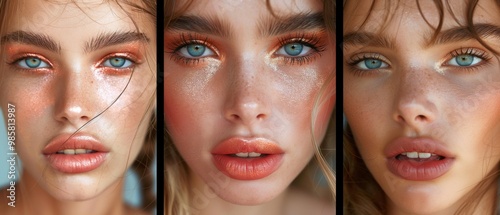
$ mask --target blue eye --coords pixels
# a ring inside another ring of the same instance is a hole
[[[307,55],[311,51],[311,47],[308,46],[302,43],[295,42],[293,43],[289,43],[282,46],[276,53],[280,55],[286,56],[297,57],[301,57]]]
[[[386,63],[381,60],[373,58],[368,58],[363,60],[362,60],[357,63],[356,66],[358,66],[360,69],[367,70],[379,69],[388,67],[387,63]]]
[[[37,57],[27,57],[22,59],[17,62],[17,65],[23,68],[29,69],[44,68],[49,68],[50,66],[49,64]]]
[[[200,44],[192,43],[194,44],[189,44],[184,46],[177,51],[184,57],[189,58],[200,58],[210,56],[216,55],[215,54],[211,49],[204,45]]]
[[[463,55],[458,55],[454,57],[450,60],[448,62],[449,65],[464,67],[473,66],[483,61],[483,59],[474,55],[470,54],[461,54]]]
[[[103,66],[115,68],[128,68],[132,66],[133,62],[130,60],[126,58],[122,57],[110,57],[112,58],[108,58],[105,62],[104,60]]]

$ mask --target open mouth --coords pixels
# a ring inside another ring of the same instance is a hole
[[[444,144],[430,138],[413,138],[404,137],[396,139],[386,146],[384,152],[387,158],[387,167],[391,173],[403,179],[415,181],[426,181],[435,179],[443,175],[450,170],[454,162],[454,157]]]
[[[221,142],[212,151],[213,161],[218,170],[226,175],[234,179],[241,180],[255,180],[267,177],[277,170],[281,164],[284,152],[276,143],[264,138],[247,138],[233,137]]]
[[[419,162],[431,161],[438,160],[442,160],[446,157],[443,156],[428,152],[417,152],[413,151],[415,152],[404,152],[400,154],[398,154],[395,158],[398,160],[409,160]]]
[[[87,149],[64,149],[66,150],[61,150],[56,152],[56,154],[75,155],[80,154],[86,154],[95,153],[98,151]]]
[[[241,153],[232,154],[228,155],[232,157],[245,158],[254,158],[265,157],[269,155],[270,154],[263,154],[255,152],[239,152]]]
[[[101,142],[92,136],[83,134],[78,134],[74,135],[70,134],[64,134],[58,136],[51,140],[43,150],[42,153],[46,158],[52,168],[59,172],[72,174],[88,172],[98,168],[105,160],[109,151]]]

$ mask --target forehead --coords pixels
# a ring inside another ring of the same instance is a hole
[[[18,3],[13,6],[12,10],[17,12],[12,13],[7,23],[6,30],[8,32],[16,31],[20,30],[46,33],[50,35],[54,31],[64,31],[69,34],[73,31],[80,29],[89,31],[94,30],[105,30],[110,28],[125,28],[125,30],[134,28],[133,22],[121,8],[116,3],[91,0],[77,3],[70,1],[58,1],[36,0],[28,1],[17,1]]]
[[[466,1],[454,1],[449,4],[444,1],[442,6],[431,1],[416,1],[414,0],[388,1],[360,0],[358,1],[347,1],[344,10],[344,33],[362,30],[370,32],[376,32],[382,30],[398,29],[399,28],[415,29],[415,33],[423,31],[431,32],[438,27],[440,20],[440,11],[443,11],[443,18],[442,29],[459,26],[467,26],[466,14],[470,8]],[[499,26],[500,24],[500,6],[493,0],[479,0],[478,4],[474,12],[473,23],[488,23]]]
[[[320,0],[256,0],[194,0],[183,14],[184,15],[211,16],[215,15],[220,18],[226,19],[233,22],[243,21],[247,23],[251,23],[257,18],[265,16],[272,16],[270,10],[277,15],[286,15],[304,12],[318,12],[323,10],[322,1]],[[182,5],[178,5],[177,9],[182,8]],[[270,7],[266,6],[268,2]]]

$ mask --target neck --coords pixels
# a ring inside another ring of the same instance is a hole
[[[211,190],[205,182],[200,178],[191,173],[191,178],[190,187],[191,191],[196,190],[210,191],[210,195],[206,195],[202,196],[192,194],[190,203],[191,213],[200,215],[223,214],[253,215],[264,215],[271,214],[276,215],[285,214],[286,193],[288,192],[287,190],[274,199],[268,202],[262,204],[249,206],[245,205],[240,205],[231,203],[220,198],[215,194]]]
[[[123,181],[120,180],[113,184],[101,193],[93,198],[87,200],[79,201],[60,200],[56,199],[44,190],[30,174],[24,171],[16,189],[20,191],[16,195],[16,199],[20,200],[16,202],[16,208],[20,214],[32,214],[47,215],[51,214],[56,215],[63,215],[70,214],[75,215],[92,214],[101,215],[99,214],[113,215],[124,214],[126,205],[122,202],[122,193]]]

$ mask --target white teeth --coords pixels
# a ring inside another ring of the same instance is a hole
[[[409,158],[418,158],[418,152],[407,152],[407,155],[405,155]]]
[[[75,152],[75,154],[83,154],[87,153],[87,150],[85,149],[76,149]]]
[[[416,152],[404,152],[402,153],[401,154],[401,155],[405,155],[409,158],[413,158],[411,159],[417,158],[421,158],[426,159],[424,158],[429,158],[434,155],[436,154],[429,153],[425,153],[421,152],[422,153]]]
[[[249,157],[257,157],[261,156],[261,153],[251,152],[249,153]]]
[[[57,151],[58,154],[64,154],[68,155],[83,154],[92,153],[93,151],[94,150],[82,149],[67,149],[63,150]]]
[[[431,157],[431,153],[419,153],[418,156],[420,158],[430,158]]]
[[[65,149],[64,152],[64,154],[75,154],[75,150],[73,149]]]
[[[261,153],[252,152],[248,153],[249,152],[242,152],[240,153],[236,153],[236,155],[237,157],[248,158],[258,157],[261,156]]]
[[[236,156],[241,157],[246,157],[244,158],[248,157],[249,153],[236,153]]]

